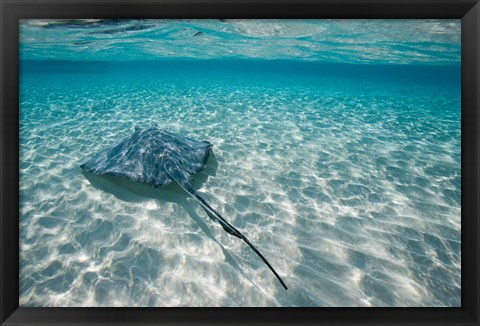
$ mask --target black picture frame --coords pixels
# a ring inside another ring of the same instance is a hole
[[[0,225],[1,229],[0,278],[0,321],[2,325],[119,324],[189,324],[193,325],[220,324],[270,324],[369,325],[373,324],[412,325],[430,324],[435,325],[479,325],[479,190],[480,84],[479,64],[480,52],[480,3],[472,0],[384,0],[380,1],[348,0],[298,0],[257,1],[249,0],[126,0],[71,1],[65,0],[0,0],[1,42],[0,177]],[[461,92],[462,158],[462,254],[462,308],[29,308],[19,307],[19,255],[18,251],[19,157],[19,52],[18,47],[19,19],[26,18],[256,18],[346,18],[351,19],[374,18],[462,19],[462,88]]]

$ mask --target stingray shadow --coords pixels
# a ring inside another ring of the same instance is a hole
[[[180,204],[184,204],[184,199],[186,199],[185,192],[175,181],[163,187],[154,188],[151,183],[141,183],[131,180],[115,176],[107,175],[96,175],[83,170],[81,172],[90,183],[94,187],[111,194],[121,200],[129,202],[141,202],[150,199],[154,199],[163,202],[172,202]],[[206,182],[210,176],[215,176],[218,168],[218,162],[214,153],[210,150],[208,164],[204,170],[194,175],[194,179],[191,181],[191,185],[196,191],[200,188],[202,184]]]
[[[95,175],[82,169],[81,172],[93,187],[113,195],[122,201],[131,202],[143,202],[152,199],[154,199],[160,203],[171,202],[181,206],[190,216],[205,234],[208,237],[219,245],[224,255],[226,260],[234,269],[242,274],[252,284],[257,288],[258,287],[247,274],[245,274],[234,258],[215,237],[205,222],[205,218],[209,220],[208,216],[201,218],[196,212],[193,205],[189,201],[189,196],[175,181],[168,185],[158,188],[153,188],[152,184],[145,184],[119,177],[107,175]],[[202,171],[194,175],[191,185],[196,191],[206,182],[210,176],[215,176],[218,168],[218,161],[213,151],[210,151],[207,167]],[[212,227],[217,227],[216,223],[212,223]]]

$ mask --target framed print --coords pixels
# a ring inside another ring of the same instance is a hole
[[[411,324],[478,325],[478,243],[479,72],[480,6],[477,1],[380,1],[337,2],[321,1],[175,1],[1,1],[2,102],[1,107],[1,325],[70,324],[376,324]]]

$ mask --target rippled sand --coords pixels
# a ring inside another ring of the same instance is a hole
[[[269,80],[260,73],[248,72],[249,80],[232,73],[213,76],[178,70],[175,74],[124,72],[84,73],[26,73],[22,75],[20,106],[20,174],[20,306],[460,306],[460,233],[460,95],[458,86],[380,78],[333,76],[312,82],[279,73]],[[285,291],[262,261],[240,240],[229,235],[206,216],[199,205],[174,184],[161,189],[115,178],[83,174],[79,166],[95,153],[129,135],[136,125],[156,124],[171,131],[214,144],[207,169],[196,176],[194,187],[207,201],[254,243],[280,274],[290,290]]]

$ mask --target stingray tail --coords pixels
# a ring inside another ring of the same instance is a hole
[[[274,274],[285,289],[288,290],[287,286],[285,284],[281,278],[275,270],[270,264],[267,260],[251,242],[239,231],[229,223],[216,211],[201,197],[191,188],[189,189],[184,188],[187,192],[199,202],[204,210],[211,219],[218,221],[224,230],[228,233],[237,237],[241,239],[258,255]]]
[[[285,284],[278,274],[266,259],[252,243],[239,231],[233,226],[229,223],[216,211],[201,197],[197,194],[193,188],[187,183],[187,184],[179,182],[176,180],[179,185],[189,194],[198,201],[208,216],[213,220],[218,221],[224,230],[228,233],[241,239],[248,244],[251,249],[258,255],[274,274],[285,289],[285,290],[289,290]],[[175,179],[172,175],[171,178]]]

